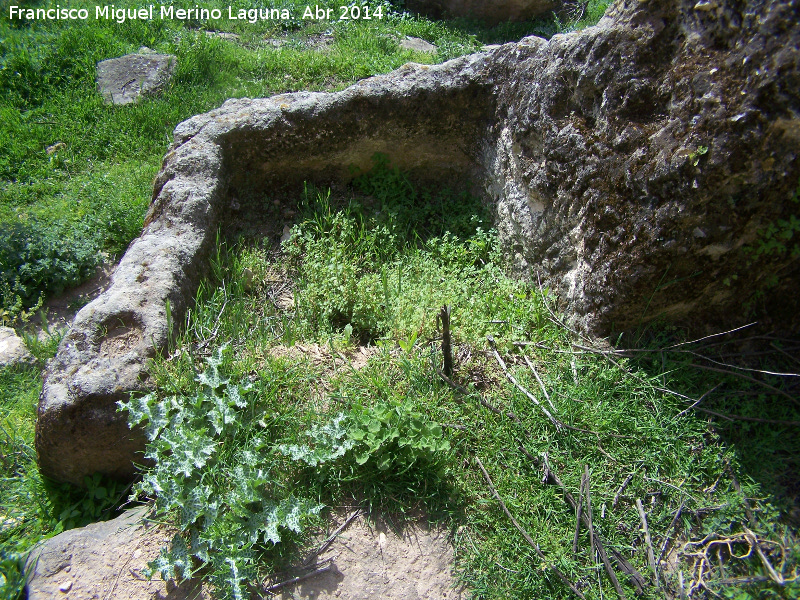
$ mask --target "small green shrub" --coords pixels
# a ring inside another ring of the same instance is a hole
[[[75,285],[90,275],[100,260],[95,236],[85,227],[71,231],[66,236],[55,227],[46,227],[34,220],[27,223],[17,222],[4,223],[0,230],[0,307],[15,315],[40,303],[42,295],[58,293],[70,286]]]

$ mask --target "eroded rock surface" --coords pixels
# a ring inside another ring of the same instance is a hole
[[[29,556],[26,567],[30,572],[26,588],[28,600],[111,598],[146,600],[209,600],[211,596],[198,582],[189,581],[177,586],[172,582],[163,582],[157,575],[150,581],[141,574],[148,562],[156,559],[162,546],[169,544],[174,533],[162,527],[141,523],[146,510],[141,508],[129,511],[113,520],[95,523],[82,528],[69,530],[39,544]]]
[[[178,61],[174,55],[159,54],[143,47],[140,52],[102,61],[97,64],[97,87],[106,104],[112,104],[123,105],[137,102],[141,96],[159,93],[165,88],[171,79]]]
[[[79,482],[95,470],[123,477],[133,474],[131,462],[143,442],[114,411],[114,402],[133,390],[149,386],[143,361],[167,343],[166,301],[179,324],[199,282],[216,229],[237,199],[249,193],[298,194],[303,180],[325,184],[349,180],[352,166],[369,169],[374,152],[382,152],[417,179],[475,182],[495,209],[497,226],[512,267],[555,291],[573,325],[595,336],[633,328],[658,317],[699,329],[737,326],[755,317],[794,332],[800,327],[800,251],[788,233],[800,216],[796,193],[800,179],[800,1],[734,3],[625,0],[616,3],[597,27],[547,40],[534,37],[436,66],[409,65],[333,94],[299,92],[256,100],[240,99],[180,124],[158,177],[142,236],[130,246],[107,291],[81,311],[48,368],[40,402],[37,441],[41,469],[54,478]]]
[[[406,6],[409,10],[432,16],[436,18],[447,17],[464,17],[478,19],[493,23],[504,21],[521,21],[531,19],[535,17],[560,8],[562,4],[562,0],[406,0]]]

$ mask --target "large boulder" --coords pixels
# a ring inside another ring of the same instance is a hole
[[[420,179],[474,182],[495,209],[498,229],[512,269],[555,291],[572,325],[589,334],[603,336],[661,318],[697,328],[733,327],[754,316],[797,332],[800,321],[800,248],[797,243],[800,122],[800,3],[777,1],[738,3],[623,0],[614,5],[597,27],[547,40],[534,37],[436,66],[407,65],[387,75],[364,80],[339,93],[296,93],[255,100],[239,99],[180,124],[158,177],[142,236],[132,243],[104,294],[81,310],[46,372],[36,429],[41,470],[54,478],[79,482],[94,470],[128,477],[143,436],[128,432],[113,403],[132,390],[149,387],[144,360],[167,343],[167,300],[175,323],[180,323],[199,283],[217,227],[243,196],[284,191],[297,198],[304,180],[325,184],[349,180],[352,166],[368,169],[374,152],[388,153],[393,163]]]
[[[448,17],[463,17],[479,19],[493,24],[504,21],[524,21],[558,9],[562,6],[562,0],[406,0],[406,7],[413,12],[417,12],[437,18]]]
[[[136,53],[130,54],[117,58],[108,59],[98,63],[96,70],[97,89],[102,96],[106,104],[124,105],[137,102],[143,95],[154,95],[164,90],[172,78],[178,61],[174,55],[158,54],[144,47]]]

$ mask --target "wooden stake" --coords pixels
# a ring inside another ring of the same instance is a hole
[[[450,306],[448,305],[442,307],[439,314],[442,325],[442,342],[443,364],[443,371],[447,377],[452,377],[453,373],[453,363],[450,328]]]

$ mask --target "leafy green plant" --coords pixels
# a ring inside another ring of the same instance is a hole
[[[126,487],[118,481],[105,478],[99,473],[95,473],[92,477],[84,477],[85,489],[76,488],[68,483],[61,486],[61,492],[64,498],[68,498],[73,501],[63,509],[58,516],[59,524],[58,529],[67,530],[84,526],[90,523],[111,518],[116,514],[115,510],[119,505]]]
[[[442,427],[402,404],[381,403],[371,407],[356,407],[348,415],[340,414],[326,425],[313,427],[306,435],[313,441],[310,445],[282,445],[277,449],[285,455],[313,467],[340,459],[344,461],[352,460],[356,465],[381,472],[390,471],[395,478],[414,468],[428,469],[438,467],[443,462],[450,447],[449,441],[442,438]]]
[[[26,309],[40,305],[42,295],[61,292],[67,287],[77,284],[91,273],[99,260],[97,242],[87,229],[74,236],[65,236],[55,228],[43,226],[36,221],[27,223],[13,222],[3,223],[0,229],[0,307],[15,315]]]
[[[246,582],[254,577],[254,558],[257,548],[282,541],[282,529],[300,533],[303,520],[319,513],[322,505],[277,489],[269,439],[252,432],[254,394],[251,385],[234,383],[222,370],[224,346],[206,360],[206,368],[195,376],[195,392],[163,397],[156,393],[118,403],[120,410],[127,410],[130,426],[142,425],[148,442],[145,457],[155,463],[134,489],[133,497],[144,495],[155,498],[154,511],[160,516],[174,514],[180,531],[173,539],[169,549],[164,548],[157,559],[148,565],[148,575],[159,573],[163,579],[191,577],[195,570],[193,560],[210,567],[209,578],[215,587],[234,598],[246,598]]]

